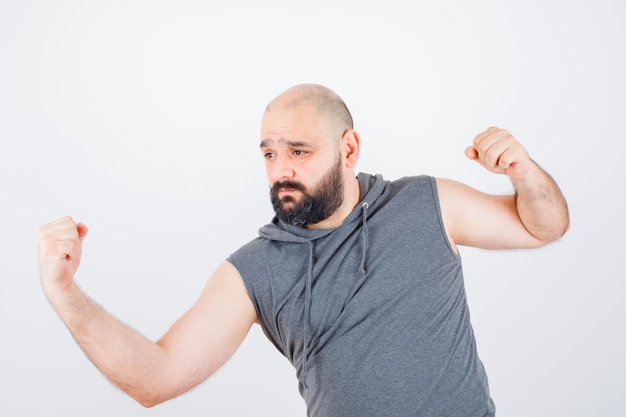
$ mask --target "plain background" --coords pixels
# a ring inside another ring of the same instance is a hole
[[[145,416],[291,416],[306,415],[294,371],[255,327],[234,358],[216,375],[191,393],[147,411],[107,382],[81,352],[43,296],[38,277],[36,242],[37,227],[68,214],[90,226],[78,279],[83,289],[114,315],[155,340],[195,301],[211,272],[230,253],[249,240],[272,215],[258,137],[260,117],[267,102],[288,87],[305,81],[326,84],[346,100],[364,142],[359,170],[394,179],[404,175],[427,174],[458,179],[484,191],[503,194],[512,190],[506,178],[489,174],[462,154],[474,136],[492,124],[509,129],[526,147],[533,158],[557,179],[570,204],[572,229],[562,240],[540,250],[495,252],[462,248],[468,298],[479,349],[500,416],[626,416],[626,355],[623,252],[624,220],[624,145],[626,125],[626,6],[622,0],[576,1],[393,1],[379,2],[215,1],[0,1],[0,414],[4,416],[48,415]]]

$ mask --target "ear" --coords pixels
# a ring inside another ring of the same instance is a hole
[[[343,135],[341,139],[341,149],[342,153],[345,157],[346,168],[354,168],[357,164],[360,153],[360,136],[354,129],[348,129]]]

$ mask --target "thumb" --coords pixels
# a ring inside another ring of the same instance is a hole
[[[85,224],[81,223],[77,223],[77,229],[79,240],[81,241],[84,239],[88,232],[88,228]]]
[[[465,156],[470,159],[473,160],[477,159],[478,155],[478,153],[476,149],[472,146],[470,146],[465,149]]]

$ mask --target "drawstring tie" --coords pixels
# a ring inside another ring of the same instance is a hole
[[[300,381],[307,390],[308,386],[306,382],[308,371],[308,356],[310,333],[309,327],[312,280],[313,256],[313,241],[309,240],[309,256],[307,274],[305,280],[305,295],[304,318],[303,335],[302,370],[300,378]]]
[[[365,263],[368,246],[367,223],[367,211],[370,205],[366,202],[364,202],[361,207],[362,207],[363,221],[362,235],[363,243],[363,248],[361,264],[361,271],[364,275],[367,273]]]
[[[309,388],[307,383],[309,351],[310,347],[310,314],[311,300],[314,250],[313,240],[309,240],[309,255],[307,271],[305,279],[305,298],[304,313],[303,336],[302,369],[300,376],[300,381],[303,385],[305,389]],[[365,202],[361,204],[362,212],[362,242],[363,248],[360,269],[364,277],[367,273],[365,262],[368,246],[367,223],[367,211],[369,207],[369,203]]]

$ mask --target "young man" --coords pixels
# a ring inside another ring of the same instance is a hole
[[[493,249],[540,247],[561,237],[569,227],[568,207],[556,183],[530,159],[524,148],[507,131],[493,127],[478,135],[465,153],[492,172],[509,176],[515,187],[515,195],[499,196],[487,195],[455,181],[420,176],[389,182],[381,177],[355,173],[361,143],[346,105],[334,92],[320,85],[299,85],[285,91],[269,104],[262,119],[260,148],[264,157],[276,217],[260,230],[259,237],[233,253],[212,275],[197,302],[155,344],[115,319],[90,300],[75,283],[74,276],[80,262],[82,241],[88,232],[86,226],[65,217],[41,228],[39,238],[41,277],[45,294],[84,351],[106,377],[146,407],[171,399],[203,382],[233,355],[254,322],[261,325],[266,335],[296,368],[309,415],[320,416],[356,415],[363,416],[493,416],[495,412],[483,367],[478,357],[468,314],[457,244]]]

